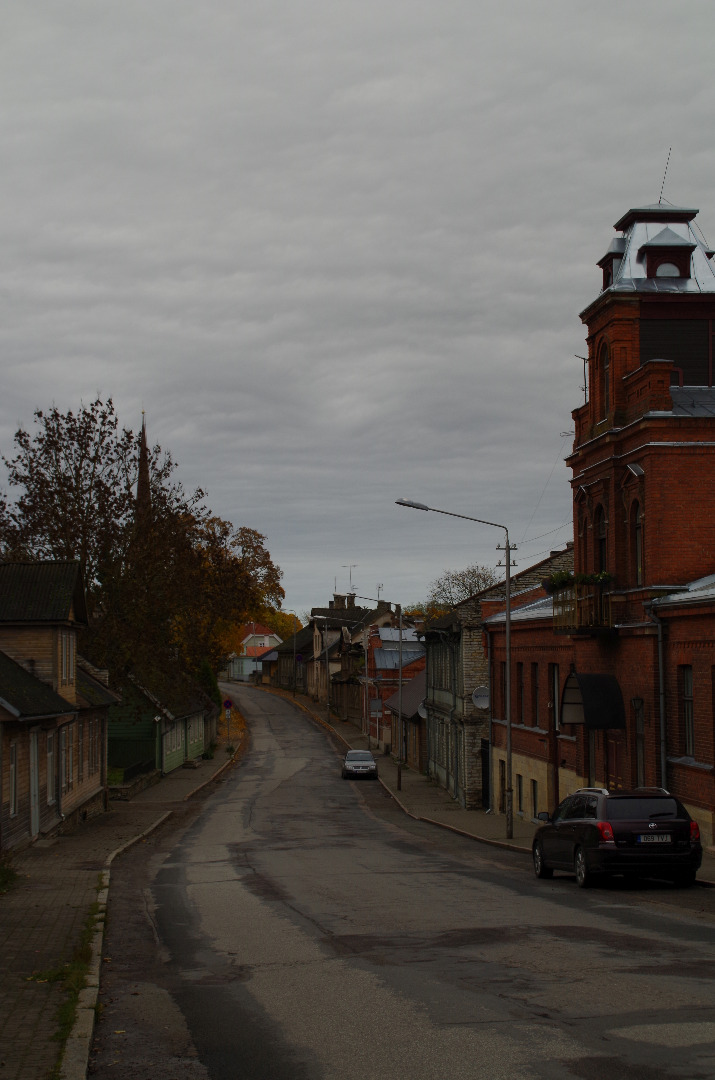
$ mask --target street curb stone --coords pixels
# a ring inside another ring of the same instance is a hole
[[[139,833],[115,849],[106,857],[105,867],[101,872],[101,885],[97,895],[98,910],[95,923],[95,930],[91,939],[91,952],[85,987],[79,994],[75,1022],[65,1045],[60,1071],[60,1080],[86,1080],[87,1071],[97,1012],[97,1006],[101,977],[101,969],[110,881],[110,868],[114,859],[147,837],[172,816],[173,811],[169,810],[160,815]],[[225,763],[199,784],[182,796],[182,801],[187,801],[210,784],[234,763],[240,747],[240,739],[238,747]]]

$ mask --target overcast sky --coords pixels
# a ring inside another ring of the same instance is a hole
[[[173,451],[184,487],[205,486],[213,512],[264,533],[273,559],[284,570],[285,606],[300,612],[349,587],[366,596],[413,603],[443,569],[496,563],[502,535],[495,529],[394,506],[399,496],[508,525],[521,569],[570,539],[570,492],[564,458],[570,447],[571,411],[582,402],[583,310],[601,288],[597,261],[614,235],[612,224],[630,207],[658,201],[669,147],[673,148],[663,195],[672,203],[701,208],[698,223],[715,243],[713,0],[616,2],[433,0],[281,0],[33,1],[4,7],[0,37],[0,341],[3,375],[0,403],[0,450],[11,453],[13,432],[53,402],[63,411],[100,394],[113,397],[122,424],[137,429],[145,408],[150,439]]]

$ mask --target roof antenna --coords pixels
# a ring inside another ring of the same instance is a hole
[[[672,145],[669,149],[667,160],[662,183],[659,201],[659,206],[662,202],[663,192],[664,186],[669,164],[672,149]]]

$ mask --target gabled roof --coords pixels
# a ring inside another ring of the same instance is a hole
[[[90,673],[90,666],[78,656],[76,671],[76,687],[80,705],[87,707],[94,708],[113,705],[119,702],[121,698]]]
[[[0,652],[0,705],[18,720],[37,720],[43,717],[52,717],[76,713],[76,708],[59,695],[49,686],[31,674],[3,652]]]
[[[296,655],[301,655],[304,661],[313,657],[313,627],[309,625],[300,629],[296,635],[292,636],[277,646],[276,651],[279,655],[286,654],[292,655],[295,649]]]
[[[77,623],[87,625],[87,611],[79,562],[38,561],[0,563],[0,622],[11,623],[29,622],[56,623],[69,621],[71,610]]]
[[[264,624],[257,622],[248,622],[242,626],[239,632],[239,638],[244,643],[250,636],[272,636],[280,638],[276,632]]]
[[[422,671],[402,686],[402,717],[407,718],[414,717],[418,712],[419,707],[426,695],[426,671]],[[400,696],[399,691],[384,701],[384,707],[399,716],[399,700]]]

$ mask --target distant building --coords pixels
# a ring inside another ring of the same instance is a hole
[[[257,622],[249,622],[242,627],[239,633],[242,649],[240,654],[233,653],[229,656],[227,664],[227,675],[229,679],[240,681],[249,681],[256,678],[260,678],[262,673],[262,660],[266,656],[282,642],[282,638],[267,626]]]

